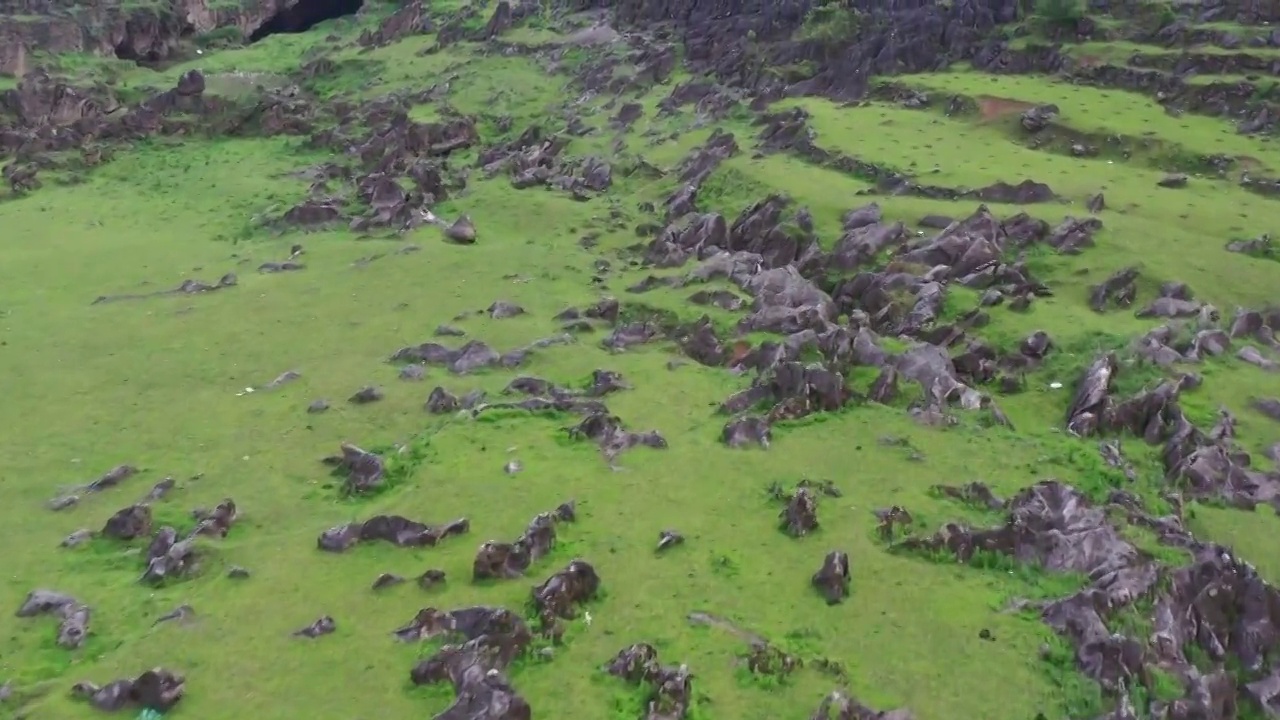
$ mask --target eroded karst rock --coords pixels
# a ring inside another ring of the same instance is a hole
[[[813,576],[811,580],[812,585],[821,593],[829,605],[837,604],[849,595],[850,577],[849,555],[840,551],[831,551],[824,559],[822,566]]]
[[[554,574],[546,581],[532,589],[532,600],[544,629],[548,630],[555,625],[558,619],[572,619],[577,617],[577,607],[586,603],[595,598],[599,590],[601,581],[594,568],[588,563],[580,559],[572,561],[565,569]]]
[[[50,509],[57,510],[65,509],[79,502],[81,497],[116,487],[139,472],[136,467],[126,464],[122,464],[111,469],[102,475],[86,484],[66,489],[49,502]]]
[[[95,708],[102,711],[113,712],[128,708],[150,710],[159,713],[166,713],[180,701],[185,691],[185,677],[162,668],[157,668],[144,672],[136,678],[117,680],[102,686],[89,682],[80,682],[73,686],[72,694],[87,701]]]
[[[819,525],[817,515],[817,501],[811,490],[805,486],[796,489],[787,502],[786,506],[780,513],[781,529],[793,537],[802,537],[817,529]]]
[[[20,618],[28,618],[43,615],[52,615],[61,619],[55,640],[58,646],[67,649],[75,649],[80,647],[88,636],[91,613],[90,608],[69,595],[51,590],[38,589],[30,592],[15,614]]]
[[[753,445],[758,445],[764,448],[768,448],[772,439],[772,432],[768,419],[758,416],[747,416],[729,421],[723,428],[721,438],[722,442],[729,447],[738,448]]]
[[[194,571],[197,558],[193,539],[180,540],[176,529],[170,526],[164,526],[155,533],[145,555],[146,567],[140,581],[152,584],[159,584],[167,579],[185,576]]]
[[[307,626],[300,629],[294,632],[292,636],[313,639],[326,635],[334,633],[337,628],[336,621],[330,616],[325,615],[319,618]]]
[[[455,703],[438,717],[475,718],[489,720],[531,720],[531,707],[516,691],[501,672],[526,651],[534,638],[521,617],[503,608],[473,607],[446,612],[426,608],[407,626],[395,633],[404,640],[419,640],[438,635],[444,635],[455,641],[446,644],[430,657],[417,664],[410,672],[410,680],[417,685],[448,682],[455,688]]]
[[[618,417],[605,412],[591,412],[576,426],[566,429],[571,438],[590,440],[600,447],[602,453],[611,464],[622,451],[638,446],[643,446],[660,450],[667,449],[668,445],[664,437],[655,430],[639,433],[626,430]]]
[[[1117,529],[1107,521],[1105,510],[1092,504],[1074,487],[1050,480],[1041,482],[1022,491],[1005,504],[1009,517],[1008,524],[987,530],[975,530],[951,523],[930,538],[908,538],[898,545],[904,548],[924,548],[947,551],[965,562],[979,551],[1009,555],[1020,562],[1034,562],[1049,570],[1089,573],[1118,569],[1133,564],[1137,556],[1137,549],[1121,537]]]
[[[346,493],[356,495],[371,493],[382,487],[385,470],[384,460],[376,454],[364,450],[350,443],[343,442],[340,447],[341,454],[325,459],[325,463],[347,473],[343,487]]]
[[[824,698],[812,716],[810,720],[914,720],[914,715],[907,710],[901,709],[886,711],[876,711],[862,704],[857,700],[840,691],[833,691]]]
[[[537,560],[545,556],[554,545],[556,538],[556,527],[558,523],[576,521],[576,512],[572,502],[566,502],[553,512],[541,513],[534,518],[521,536],[511,543],[491,541],[483,543],[477,551],[473,564],[473,579],[480,580],[493,578],[508,579],[520,577]]]
[[[142,504],[128,506],[118,511],[108,519],[100,534],[105,537],[123,541],[129,541],[150,534],[152,523],[152,512],[150,506]]]
[[[631,684],[649,688],[649,693],[643,718],[658,720],[665,718],[676,720],[686,717],[692,701],[692,675],[687,666],[665,666],[659,663],[657,650],[649,644],[639,643],[623,649],[604,667],[608,673]]]
[[[319,549],[331,552],[344,552],[360,542],[379,540],[401,547],[415,547],[434,546],[446,538],[467,533],[471,529],[469,520],[462,518],[439,525],[430,525],[396,515],[377,515],[363,522],[348,523],[328,529],[319,536],[317,543]]]

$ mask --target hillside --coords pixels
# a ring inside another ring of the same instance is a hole
[[[0,618],[0,718],[78,718],[564,720],[1094,720],[1267,718],[1280,713],[1280,561],[1270,544],[1280,500],[1280,202],[1280,4],[967,0],[508,2],[310,0],[71,3],[0,0],[0,371],[5,380],[0,515],[6,532]]]

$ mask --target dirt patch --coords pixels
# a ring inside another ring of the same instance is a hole
[[[1266,168],[1262,161],[1254,157],[1246,155],[1241,155],[1236,158],[1239,167],[1243,170],[1253,172],[1265,170]]]
[[[1036,106],[1036,104],[1018,100],[984,95],[977,98],[981,118],[985,121],[997,119],[1007,115],[1024,112]]]

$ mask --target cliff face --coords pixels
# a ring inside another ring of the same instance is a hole
[[[32,50],[51,52],[87,52],[158,63],[174,55],[181,39],[233,26],[247,38],[290,16],[337,16],[331,5],[361,0],[156,0],[151,4],[137,0],[129,6],[70,0],[0,0],[0,75],[21,76],[32,68]],[[846,47],[828,42],[825,46],[791,47],[769,61],[835,63],[855,72],[861,67],[872,73],[927,70],[971,54],[977,38],[992,27],[1016,21],[1019,4],[1029,8],[1032,0],[844,0],[843,6],[860,12],[865,26]],[[695,64],[746,52],[745,44],[783,42],[794,36],[817,6],[833,4],[816,0],[559,0],[556,4],[570,11],[608,9],[623,26],[667,25],[675,29],[687,48],[687,58]],[[1280,0],[1203,0],[1199,19],[1234,21],[1246,24],[1280,22]],[[1119,12],[1136,0],[1089,0],[1090,7],[1099,12]]]
[[[181,39],[226,27],[236,27],[247,37],[280,13],[309,0],[241,0],[240,4],[215,3],[208,0],[174,0],[149,6],[118,7],[89,4],[70,6],[43,0],[0,0],[0,74],[21,76],[32,68],[31,52],[37,50],[53,53],[85,52],[153,62],[165,60],[173,55]]]
[[[932,0],[845,0],[843,8],[858,12],[856,25],[829,36],[803,31],[818,3],[811,0],[568,0],[573,9],[612,9],[621,25],[669,24],[683,43],[686,60],[693,68],[710,72],[723,81],[748,88],[761,97],[811,94],[852,99],[864,94],[869,76],[937,70],[957,60],[972,58],[980,49],[992,28],[1017,20],[1020,0],[953,0],[947,4]],[[812,65],[820,70],[812,79],[789,85],[778,78],[777,68],[802,64]]]

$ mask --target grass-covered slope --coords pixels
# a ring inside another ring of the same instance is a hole
[[[418,34],[370,51],[350,42],[378,19],[342,20],[158,71],[85,60],[63,66],[81,81],[112,76],[120,94],[168,87],[187,70],[201,69],[214,96],[258,92],[253,85],[288,85],[305,61],[326,54],[339,68],[302,91],[359,102],[448,82],[447,102],[417,101],[412,118],[427,123],[455,113],[477,117],[482,147],[515,138],[531,123],[558,133],[573,116],[590,131],[570,138],[567,154],[615,162],[612,188],[586,202],[544,187],[516,190],[506,175],[486,179],[473,148],[448,160],[471,171],[464,188],[430,210],[442,219],[470,215],[480,236],[474,245],[449,244],[431,224],[400,234],[274,232],[271,222],[308,193],[296,170],[341,158],[297,138],[161,137],[117,148],[111,161],[64,185],[51,172],[38,192],[0,199],[0,429],[0,525],[4,531],[0,608],[15,608],[36,587],[66,592],[92,608],[89,639],[72,651],[55,644],[57,620],[0,614],[0,684],[12,683],[0,715],[36,719],[98,716],[68,691],[79,680],[103,683],[160,665],[186,675],[186,696],[167,716],[186,718],[430,718],[454,701],[451,687],[413,687],[408,671],[441,643],[401,643],[390,634],[425,607],[502,606],[526,615],[530,588],[579,557],[599,572],[603,590],[567,628],[563,644],[519,658],[505,673],[541,719],[643,718],[647,695],[600,669],[624,646],[643,641],[695,673],[690,718],[728,720],[803,719],[835,687],[878,709],[907,707],[923,720],[1098,716],[1114,702],[1077,671],[1068,648],[1035,613],[1010,611],[1011,599],[1062,597],[1086,581],[997,558],[966,564],[887,549],[872,510],[902,504],[920,535],[956,518],[987,526],[1000,518],[939,498],[930,486],[982,481],[1003,498],[1040,479],[1057,478],[1101,502],[1114,484],[1162,504],[1160,451],[1126,441],[1136,480],[1124,481],[1099,458],[1096,440],[1073,437],[1062,425],[1078,377],[1100,351],[1125,359],[1124,393],[1155,384],[1167,371],[1133,363],[1132,341],[1161,321],[1088,308],[1089,288],[1125,265],[1141,267],[1138,308],[1166,281],[1184,282],[1223,315],[1280,301],[1280,262],[1224,250],[1227,241],[1278,231],[1280,205],[1225,178],[1196,176],[1182,189],[1159,188],[1167,158],[1225,154],[1280,172],[1275,146],[1206,116],[1170,117],[1144,96],[1062,84],[1038,76],[994,77],[965,72],[898,78],[930,93],[1060,106],[1059,124],[1088,137],[1130,137],[1134,151],[1085,158],[1029,144],[1016,114],[909,109],[884,98],[849,107],[817,99],[778,102],[772,112],[803,106],[820,146],[954,188],[1033,179],[1051,185],[1059,200],[1029,206],[988,205],[997,218],[1025,211],[1055,224],[1104,192],[1097,244],[1069,257],[1036,247],[1027,260],[1053,292],[1022,314],[998,306],[978,335],[1004,350],[1039,329],[1051,334],[1058,352],[1025,376],[1026,392],[996,398],[1013,427],[990,426],[965,410],[954,427],[925,427],[898,404],[861,403],[776,425],[769,449],[725,448],[717,406],[752,378],[685,360],[668,341],[612,352],[600,346],[607,329],[535,351],[519,370],[490,369],[461,377],[431,365],[421,381],[400,380],[394,350],[435,339],[452,346],[476,338],[504,352],[562,332],[556,313],[613,295],[626,313],[692,320],[706,312],[725,331],[742,315],[688,304],[695,287],[626,292],[648,275],[682,272],[639,267],[634,247],[657,234],[636,231],[679,185],[677,166],[717,128],[734,133],[742,149],[704,181],[697,206],[729,217],[774,192],[810,209],[818,239],[830,249],[845,212],[875,199],[889,220],[968,216],[980,203],[877,194],[865,179],[785,153],[754,154],[757,125],[744,105],[716,119],[689,106],[661,115],[657,105],[685,75],[628,95],[644,112],[628,131],[610,129],[616,103],[574,80],[574,69],[616,49],[565,44],[573,31],[544,20],[505,36],[518,52],[466,40],[426,54],[437,38]],[[620,372],[631,388],[607,396],[608,409],[634,431],[659,430],[670,447],[629,449],[611,466],[594,446],[568,437],[575,414],[427,414],[422,405],[437,384],[458,395],[484,388],[492,401],[517,374],[582,388],[597,368]],[[95,530],[167,475],[177,487],[152,506],[156,526],[194,527],[190,510],[233,498],[240,514],[226,538],[200,538],[198,573],[157,587],[139,583],[147,542],[97,538],[72,549],[58,544],[78,528]],[[1254,396],[1280,396],[1280,377],[1227,355],[1193,367],[1206,381],[1181,399],[1189,418],[1208,429],[1221,406],[1236,413],[1236,441],[1267,469],[1260,453],[1280,437],[1280,424],[1249,408]],[[534,516],[573,499],[578,520],[559,525],[556,547],[521,579],[472,583],[472,560],[481,541],[516,539]],[[326,528],[381,513],[434,523],[468,517],[471,533],[419,550],[368,541],[341,555],[318,551],[315,538]],[[1271,544],[1275,513],[1189,505],[1187,525],[1200,537],[1233,545],[1270,579],[1280,579]],[[349,498],[321,460],[347,441],[385,455],[389,486],[372,497]],[[771,482],[789,489],[802,479],[830,480],[843,494],[819,499],[820,529],[800,539],[781,533]],[[831,549],[850,554],[851,596],[828,607],[809,582]],[[806,661],[785,678],[750,672],[746,632]],[[139,467],[138,475],[56,512],[47,502],[123,463]],[[228,271],[239,276],[231,289],[96,303],[94,298],[167,290],[192,277],[211,283]],[[444,587],[369,589],[381,572],[414,578],[430,567],[446,571]],[[1172,565],[1187,559],[1135,526],[1127,537]],[[260,263],[285,259],[296,242],[306,247],[300,272],[258,273]],[[953,287],[942,321],[975,307],[981,292]],[[337,632],[310,640],[290,635],[325,614],[336,619]],[[526,313],[499,321],[476,312],[504,299]],[[383,388],[385,399],[361,406],[346,399],[367,384]],[[848,384],[865,394],[878,370],[852,368]],[[684,543],[656,554],[660,530],[683,533]],[[195,609],[190,622],[155,622],[183,603]],[[464,329],[467,338],[432,338],[442,323]],[[666,174],[620,171],[640,157]],[[301,376],[272,390],[263,386],[290,369]],[[1156,690],[1179,696],[1178,682],[1162,678]],[[690,622],[691,613],[713,614],[724,623]],[[907,339],[884,337],[886,350],[905,349]],[[306,412],[321,397],[333,405],[326,413]]]

